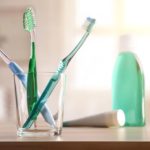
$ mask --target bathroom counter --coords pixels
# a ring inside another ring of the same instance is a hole
[[[136,150],[140,149],[150,149],[150,128],[145,127],[119,128],[120,129],[114,128],[108,128],[110,129],[102,128],[63,128],[63,131],[61,136],[55,137],[42,137],[38,138],[38,137],[34,138],[28,137],[17,137],[15,127],[3,128],[5,127],[0,127],[0,150],[10,150],[8,149],[15,150],[23,150],[27,149],[38,150],[42,149],[45,150],[58,150],[63,149],[68,150],[93,149],[91,150],[103,149],[108,150],[106,149],[116,150],[116,148],[123,150],[128,149],[128,150],[132,149],[132,150],[136,148]]]

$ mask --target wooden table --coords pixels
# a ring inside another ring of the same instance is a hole
[[[0,150],[28,150],[32,149],[33,150],[65,150],[78,150],[82,149],[82,150],[86,149],[99,150],[99,149],[106,150],[110,149],[113,150],[119,149],[122,150],[136,149],[137,150],[149,149],[150,150],[150,128],[146,127],[142,127],[118,128],[67,128],[63,128],[63,132],[61,136],[51,137],[42,137],[38,138],[38,137],[34,138],[28,137],[17,137],[15,127],[0,127]]]

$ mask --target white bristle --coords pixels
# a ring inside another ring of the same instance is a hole
[[[86,31],[90,31],[95,22],[95,19],[88,17],[84,23],[83,25],[83,29],[88,30]]]
[[[26,9],[24,13],[23,20],[24,29],[30,32],[31,31],[33,30],[36,25],[35,16],[35,14],[33,8],[30,7]]]

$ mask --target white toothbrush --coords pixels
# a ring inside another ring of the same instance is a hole
[[[23,84],[26,89],[27,87],[27,76],[24,72],[22,68],[16,63],[9,58],[4,52],[4,51],[0,49],[0,56],[4,62],[8,65],[9,69],[15,74],[22,83]],[[45,104],[41,111],[42,115],[46,122],[48,122],[51,126],[51,120],[52,116],[50,111],[47,105]]]

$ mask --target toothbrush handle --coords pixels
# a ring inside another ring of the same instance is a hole
[[[42,108],[46,102],[48,98],[56,86],[58,82],[60,77],[60,73],[56,74],[55,73],[49,81],[47,85],[46,86],[46,87],[43,92],[39,99],[35,104],[28,118],[25,123],[24,122],[23,128],[30,128],[31,126],[34,122],[34,121],[37,117]],[[54,125],[55,127],[55,124]]]
[[[30,114],[31,111],[35,103],[38,99],[37,83],[36,74],[36,72],[30,72],[29,74],[28,72],[27,87],[27,99],[28,113]]]
[[[50,109],[48,107],[46,103],[41,110],[41,112],[44,117],[44,118],[46,120],[46,122],[48,122],[50,125],[54,126],[55,125],[55,120],[54,120],[55,119],[50,111]],[[43,114],[44,114],[44,115]]]
[[[14,62],[10,62],[8,65],[11,70],[19,79],[22,83],[25,88],[27,87],[27,77],[22,69]]]
[[[10,69],[19,79],[22,83],[25,88],[27,88],[27,76],[19,65],[12,61],[12,63],[11,61],[8,65]],[[41,111],[42,115],[46,122],[47,122],[51,125],[53,125],[54,119],[51,112],[46,104],[45,104],[42,109]],[[39,93],[38,95],[40,95]]]

